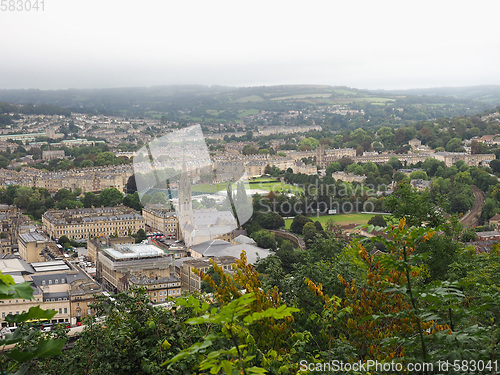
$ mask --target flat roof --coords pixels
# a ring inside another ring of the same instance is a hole
[[[39,262],[31,263],[32,266],[36,272],[61,271],[65,271],[70,269],[70,268],[64,261],[60,260],[55,260],[57,261]]]
[[[157,247],[153,245],[145,244],[121,244],[113,246],[115,248],[108,248],[101,250],[116,259],[138,258],[147,257],[155,257],[159,256],[164,255],[164,251]]]
[[[26,242],[27,242],[46,241],[47,239],[42,235],[38,233],[34,232],[29,232],[31,233],[25,233],[19,234],[19,238],[20,237]]]

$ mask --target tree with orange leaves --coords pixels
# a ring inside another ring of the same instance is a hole
[[[306,280],[311,290],[324,300],[326,310],[330,309],[332,318],[336,323],[334,327],[335,331],[331,338],[337,346],[339,342],[346,341],[355,348],[357,358],[352,360],[370,360],[387,361],[408,359],[407,345],[408,339],[413,343],[418,339],[420,352],[419,359],[425,361],[429,360],[425,337],[434,332],[450,330],[447,324],[438,324],[426,311],[422,311],[415,286],[421,273],[426,270],[419,263],[413,254],[416,246],[420,241],[428,241],[434,234],[433,230],[420,227],[407,227],[404,217],[397,226],[391,226],[386,229],[368,226],[367,231],[375,229],[385,231],[389,239],[375,238],[371,241],[384,241],[389,253],[385,255],[370,255],[360,239],[351,242],[350,247],[356,249],[368,269],[366,285],[358,287],[355,280],[348,282],[338,275],[345,288],[345,298],[340,302],[327,296],[322,295],[321,286]]]
[[[284,306],[280,291],[275,286],[272,290],[264,291],[258,273],[251,264],[247,264],[246,254],[243,250],[240,257],[233,266],[232,274],[227,273],[211,259],[210,261],[215,272],[220,278],[218,285],[209,275],[198,270],[194,271],[213,289],[213,301],[222,308],[245,295],[250,293],[253,297],[249,304],[249,314],[261,314],[270,309],[278,309]],[[307,333],[294,332],[293,324],[294,320],[293,315],[289,314],[278,321],[272,317],[264,318],[254,321],[248,328],[250,334],[256,342],[254,344],[261,356],[260,360],[269,366],[286,367],[287,371],[291,369],[298,369],[298,363],[301,358],[299,347],[305,348],[308,337]],[[291,348],[294,348],[292,356]],[[292,311],[299,311],[297,308]]]

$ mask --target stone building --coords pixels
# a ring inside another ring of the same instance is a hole
[[[103,248],[108,248],[114,245],[123,244],[135,244],[135,238],[131,237],[106,237],[102,236],[95,238],[87,240],[87,256],[90,262],[96,263],[98,256],[99,251]]]
[[[48,150],[46,151],[42,151],[42,160],[48,161],[56,159],[60,159],[65,157],[65,153],[64,150]]]
[[[202,281],[200,277],[193,272],[194,268],[206,273],[212,266],[208,258],[200,258],[196,259],[192,258],[184,258],[176,261],[176,266],[180,275],[183,291],[192,292],[196,291],[201,292],[201,285]],[[212,258],[214,262],[224,270],[228,272],[232,272],[232,264],[236,263],[236,258],[231,256],[223,256],[221,257],[216,257]]]
[[[133,285],[148,285],[148,290],[165,293],[176,288],[180,288],[180,285],[172,286],[181,281],[176,279],[173,260],[172,256],[164,253],[161,249],[156,246],[145,244],[121,244],[108,248],[104,248],[99,252],[97,260],[97,278],[103,287],[112,292],[123,292],[129,289]]]
[[[102,289],[92,280],[71,265],[61,260],[49,262],[39,262],[29,263],[15,256],[4,255],[0,260],[0,271],[4,274],[11,275],[16,283],[29,282],[33,290],[33,300],[17,299],[9,299],[0,304],[1,321],[2,327],[14,325],[5,322],[5,317],[10,314],[18,314],[28,311],[32,307],[40,305],[41,309],[52,309],[56,311],[56,315],[51,319],[51,323],[62,323],[75,325],[84,315],[95,313],[87,307],[95,300],[95,295],[102,294]],[[85,306],[79,304],[85,302]]]
[[[176,212],[168,208],[160,206],[151,206],[147,207],[143,207],[142,214],[145,224],[154,230],[163,233],[166,237],[173,238],[177,238],[178,228],[178,221]]]
[[[29,228],[30,221],[16,206],[0,205],[0,245],[1,247],[0,252],[4,254],[11,254],[18,249],[18,234],[21,232],[25,233],[25,228]]]
[[[144,219],[138,212],[125,206],[120,206],[116,207],[84,208],[61,210],[49,210],[42,215],[42,229],[52,238],[59,238],[64,235],[69,238],[80,239],[87,239],[95,237],[125,236],[135,233],[140,229],[144,229]]]
[[[19,234],[18,239],[18,243],[19,253],[22,259],[23,259],[29,263],[42,261],[45,260],[43,254],[44,250],[48,249],[51,244],[55,246],[55,243],[46,236],[42,234],[35,232],[31,232],[27,233],[23,233]]]

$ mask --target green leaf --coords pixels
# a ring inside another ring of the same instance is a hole
[[[247,369],[246,368],[247,373],[252,374],[266,374],[267,372],[268,371],[264,369],[259,367],[252,367]]]
[[[28,362],[36,358],[43,358],[51,356],[60,355],[64,346],[66,342],[66,339],[52,339],[50,340],[44,340],[40,342],[36,348],[29,348],[28,350],[24,350],[14,349],[7,354],[11,358],[20,363]]]
[[[54,310],[48,309],[50,310],[44,310],[39,307],[41,306],[34,306],[29,309],[28,312],[22,313],[18,315],[13,315],[9,314],[9,315],[5,317],[5,320],[10,323],[18,323],[25,322],[31,320],[47,320],[52,318],[57,312]]]
[[[0,273],[0,282],[6,285],[7,286],[16,284],[12,276],[10,275],[6,275],[2,273]]]
[[[33,298],[33,290],[29,282],[24,282],[14,286],[15,293],[13,298],[31,299]]]
[[[224,370],[226,374],[232,374],[233,366],[231,362],[226,360],[224,360],[221,362],[221,366]]]
[[[296,308],[288,307],[285,304],[277,308],[269,308],[262,312],[256,312],[244,318],[244,321],[247,325],[259,320],[267,318],[280,319],[290,316],[295,312],[299,312],[300,310]]]

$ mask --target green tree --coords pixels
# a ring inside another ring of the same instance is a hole
[[[85,208],[90,208],[93,206],[97,206],[99,201],[99,199],[97,195],[92,192],[86,192],[82,201],[82,202]]]
[[[368,224],[381,227],[386,227],[387,224],[383,216],[383,215],[378,214],[373,216],[372,216],[368,222]]]
[[[303,228],[305,224],[311,222],[312,224],[312,220],[308,218],[301,214],[297,214],[294,218],[289,229],[293,232],[298,234],[302,234]]]
[[[96,165],[99,166],[113,165],[117,163],[117,161],[116,157],[112,152],[106,151],[107,152],[102,152],[97,155],[95,162]]]
[[[419,192],[415,189],[406,181],[402,181],[397,186],[393,194],[384,199],[384,206],[397,218],[406,218],[406,222],[411,226],[420,226],[424,223],[428,223],[431,227],[436,227],[443,222],[442,212],[442,208],[432,202],[428,191]]]
[[[56,202],[60,202],[66,200],[75,200],[76,198],[76,196],[67,189],[63,188],[64,189],[61,189],[55,193],[54,198]]]
[[[96,315],[85,318],[85,328],[71,350],[66,351],[58,357],[38,362],[39,371],[45,373],[72,374],[130,374],[156,374],[187,373],[196,362],[195,358],[187,358],[173,365],[168,369],[161,365],[201,338],[203,334],[202,330],[194,325],[186,324],[187,319],[193,317],[192,309],[178,306],[174,314],[172,310],[153,305],[145,288],[134,288],[125,293],[114,295],[112,299],[104,296],[97,296],[92,308],[96,310]]]
[[[135,241],[136,243],[140,243],[141,242],[147,238],[146,233],[143,228],[142,230],[142,228],[138,230],[134,237],[135,237]]]
[[[15,345],[15,347],[7,352],[3,352],[0,356],[0,372],[21,374],[36,373],[33,368],[36,360],[40,360],[52,356],[60,355],[66,340],[65,338],[54,339],[48,338],[39,339],[37,342],[27,342],[26,330],[22,329],[24,324],[29,321],[52,319],[57,312],[54,310],[43,310],[39,306],[29,307],[29,310],[15,315],[10,314],[5,317],[6,323],[12,323],[22,326],[12,334],[8,334],[4,339],[0,340],[0,344],[3,348],[7,345]],[[33,300],[33,290],[28,282],[16,284],[11,275],[5,275],[0,272],[0,300],[14,299]]]
[[[99,195],[98,201],[98,205],[101,206],[101,205],[106,207],[111,206],[115,206],[120,205],[123,201],[123,195],[118,189],[114,188],[107,188],[102,191]]]
[[[426,172],[425,171],[417,170],[418,171],[414,171],[409,175],[410,179],[417,179],[428,180],[428,177]]]
[[[459,138],[451,138],[447,143],[445,147],[446,151],[453,152],[461,152],[465,151],[464,147],[463,149],[462,140]]]
[[[94,166],[94,162],[91,160],[85,159],[87,160],[83,160],[80,164],[80,167],[83,168],[92,168]]]
[[[277,246],[277,243],[274,235],[275,234],[265,230],[259,230],[259,231],[252,233],[251,237],[255,240],[258,246],[262,248],[276,250]]]
[[[61,210],[66,209],[71,209],[84,207],[84,205],[82,202],[70,199],[66,199],[57,203],[56,207]]]
[[[138,192],[137,191],[132,194],[127,194],[123,199],[123,204],[138,211],[142,211],[142,206],[140,200]]]

